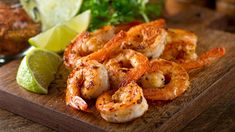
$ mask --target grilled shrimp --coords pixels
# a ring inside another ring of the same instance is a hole
[[[223,48],[214,48],[204,53],[198,57],[198,55],[196,53],[197,40],[197,36],[191,32],[179,29],[169,29],[168,32],[168,37],[167,44],[163,53],[161,56],[161,58],[168,60],[177,62],[178,63],[182,66],[188,71],[192,69],[194,69],[202,67],[208,65],[214,61],[215,60],[221,57],[225,54],[225,49]]]
[[[132,120],[141,116],[147,111],[148,107],[148,105],[146,99],[144,98],[142,88],[138,86],[135,82],[132,82],[127,85],[123,87],[121,87],[114,93],[113,91],[109,91],[104,93],[100,96],[98,98],[96,102],[96,107],[99,112],[104,119],[109,122],[120,123],[126,122]]]
[[[123,39],[127,38],[126,37],[126,32],[122,31],[121,31],[116,35],[111,39],[111,40],[106,43],[102,49],[100,49],[97,51],[93,53],[78,60],[77,61],[76,63],[79,63],[83,61],[96,60],[99,62],[102,62],[106,60],[117,53],[118,53],[124,48],[122,48],[123,43]]]
[[[193,33],[185,30],[177,29],[168,29],[168,32],[167,43],[163,52],[161,56],[161,58],[172,61],[178,62],[188,60],[195,60],[197,57],[196,51],[197,41],[197,36]]]
[[[109,89],[109,85],[108,74],[106,69],[104,65],[99,63],[95,60],[91,60],[80,64],[77,68],[75,68],[69,76],[67,83],[66,98],[66,104],[76,109],[80,109],[84,111],[86,111],[88,106],[87,107],[87,103],[82,99],[89,99],[98,97],[102,92],[107,90]]]
[[[171,61],[169,61],[161,59],[156,59],[150,62],[150,69],[140,80],[141,85],[143,88],[144,95],[146,99],[155,100],[172,100],[185,92],[189,86],[189,77],[187,71],[182,67],[178,64]],[[155,79],[159,77],[161,79]]]
[[[162,19],[151,22],[142,24],[141,24],[131,28],[127,33],[126,46],[127,47],[131,49],[133,49],[144,54],[145,55],[149,58],[158,58],[162,53],[164,49],[166,43],[167,33],[165,29],[164,30],[165,23],[166,22]]]
[[[224,56],[225,52],[225,48],[214,48],[210,50],[204,53],[203,53],[195,60],[188,61],[181,63],[181,66],[184,67],[185,70],[189,71],[193,69],[199,68],[210,64],[221,57]]]
[[[65,50],[64,55],[64,62],[66,67],[69,68],[74,68],[75,66],[74,62],[80,58],[84,56],[88,55],[104,47],[105,44],[113,37],[119,32],[122,31],[120,30],[126,31],[131,27],[136,25],[140,23],[137,22],[132,22],[132,23],[115,26],[106,26],[93,32],[84,32],[78,35]]]
[[[129,83],[129,82],[138,80],[144,73],[148,70],[149,66],[148,58],[146,57],[142,54],[133,50],[129,49],[125,49],[116,56],[110,59],[106,62],[105,61],[105,65],[108,71],[110,82],[111,85],[115,88],[119,87],[120,86],[124,86]]]

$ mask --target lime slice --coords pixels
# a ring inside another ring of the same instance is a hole
[[[69,20],[75,16],[78,13],[82,3],[82,0],[49,0],[51,1],[45,0],[21,0],[21,5],[22,3],[23,7],[34,20],[38,20],[39,19],[38,17],[39,15],[42,25],[42,30],[44,31],[60,23],[62,23]]]
[[[48,92],[48,87],[53,80],[55,79],[55,75],[57,71],[58,68],[62,62],[62,60],[60,56],[59,56],[55,53],[50,51],[39,49],[34,49],[25,56],[20,65],[18,70],[16,79],[18,84],[27,90],[33,92],[41,94],[47,94]]]
[[[56,26],[50,29],[45,32],[41,33],[36,36],[29,39],[29,43],[34,46],[36,47],[45,49],[57,52],[63,51],[73,38],[78,34],[86,30],[88,27],[90,20],[90,10],[88,10],[66,22],[62,24]]]

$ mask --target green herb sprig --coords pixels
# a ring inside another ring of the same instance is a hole
[[[152,16],[155,17],[160,15],[161,11],[161,4],[162,2],[152,4],[147,1],[149,0],[84,0],[82,5],[81,8],[81,12],[86,11],[84,10],[90,9],[91,11],[92,18],[91,23],[89,27],[89,30],[94,30],[106,25],[117,24],[129,22],[136,20],[144,21],[146,22],[150,21]]]

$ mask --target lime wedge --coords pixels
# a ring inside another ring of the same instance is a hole
[[[56,26],[50,29],[45,32],[41,33],[36,36],[29,39],[29,43],[34,46],[40,48],[46,49],[52,51],[59,52],[63,51],[73,38],[78,34],[86,30],[88,27],[90,20],[90,10],[88,10],[66,22],[62,24]]]
[[[40,19],[40,20],[42,24],[42,30],[44,31],[60,23],[62,23],[69,20],[74,17],[78,13],[82,3],[82,0],[49,0],[51,1],[45,0],[20,0],[20,1],[23,6],[23,7],[32,18],[37,21]]]
[[[27,90],[36,93],[43,94],[47,94],[48,92],[48,87],[53,80],[55,79],[55,75],[57,71],[58,68],[62,62],[62,60],[60,56],[53,52],[45,50],[39,49],[34,49],[25,56],[22,61],[20,65],[18,70],[16,79],[18,84]]]

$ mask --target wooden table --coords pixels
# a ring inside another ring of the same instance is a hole
[[[233,89],[228,93],[224,94],[221,98],[209,107],[202,113],[192,121],[185,127],[184,126],[183,131],[193,131],[191,130],[198,131],[217,131],[226,130],[235,131],[235,89]],[[223,21],[219,21],[219,24],[216,20],[220,20],[224,17],[220,14],[215,14],[211,11],[210,11],[203,9],[198,10],[197,8],[190,8],[192,9],[190,13],[184,14],[174,17],[170,17],[171,21],[169,22],[173,26],[181,26],[177,24],[180,24],[184,26],[186,25],[189,27],[193,27],[198,26],[214,28],[219,27],[224,24]],[[46,127],[11,113],[0,109],[0,131],[54,131],[51,129]],[[196,24],[194,24],[200,21],[200,25]],[[183,20],[188,20],[190,19],[192,21],[185,21]],[[211,24],[211,22],[213,22],[216,24]],[[231,81],[233,81],[233,78],[231,78]],[[206,20],[202,22],[201,20]]]
[[[209,108],[199,116],[186,126],[183,130],[184,131],[193,131],[191,130],[198,131],[235,131],[235,87],[233,90],[226,94],[218,101]],[[51,129],[46,127],[28,120],[16,115],[1,109],[0,110],[0,131],[36,131],[34,130],[41,131],[45,131],[49,132],[54,130]]]

